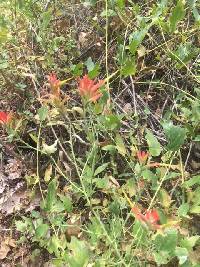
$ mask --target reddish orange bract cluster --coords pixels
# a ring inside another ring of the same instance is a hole
[[[96,84],[96,81],[95,80],[91,80],[88,76],[89,75],[84,75],[82,79],[79,79],[79,85],[78,89],[80,94],[82,97],[86,97],[87,99],[88,100],[92,102],[96,102],[102,95],[101,91],[100,93],[100,87],[106,82],[103,80],[99,80]]]
[[[0,111],[0,124],[4,124],[4,125],[9,123],[11,119],[12,116],[11,113],[7,113],[7,112]]]
[[[149,154],[150,153],[143,151],[137,151],[137,157],[140,163],[141,164],[147,163],[146,162],[148,158]]]
[[[61,81],[59,79],[58,80],[56,75],[55,73],[51,73],[51,74],[47,76],[50,87],[52,91],[52,93],[53,95],[58,97],[60,94],[60,85]]]
[[[156,229],[160,228],[160,225],[158,224],[160,217],[159,219],[159,215],[157,211],[155,210],[147,210],[145,214],[145,215],[141,213],[140,209],[136,206],[135,205],[132,209],[132,211],[136,219],[145,224],[150,226],[152,229]]]

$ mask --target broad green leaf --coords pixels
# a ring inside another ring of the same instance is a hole
[[[93,183],[95,183],[96,187],[101,189],[105,189],[109,188],[109,179],[107,177],[101,178],[98,177],[98,178],[93,179]]]
[[[200,175],[195,175],[197,176],[194,176],[190,179],[186,181],[183,183],[183,187],[188,188],[192,187],[194,185],[200,185]]]
[[[177,3],[176,7],[174,7],[174,8],[171,15],[169,19],[170,23],[170,31],[173,32],[176,30],[178,22],[183,19],[185,15],[184,2],[183,0],[179,0]]]
[[[186,129],[179,127],[181,126],[176,126],[171,123],[172,122],[166,122],[168,123],[163,123],[163,126],[164,132],[166,136],[168,142],[167,149],[173,151],[177,151],[181,146],[184,142],[186,137]]]
[[[38,114],[40,121],[44,121],[47,117],[48,113],[48,108],[46,106],[42,106],[42,107],[38,109]]]
[[[198,205],[194,204],[190,209],[190,213],[195,214],[200,214],[200,205]]]
[[[188,252],[186,248],[178,247],[176,247],[175,251],[175,255],[177,256],[179,260],[179,264],[181,265],[187,261],[189,253]]]
[[[94,173],[94,176],[96,176],[105,170],[109,164],[110,163],[105,163],[103,164],[96,169]]]
[[[89,229],[88,234],[89,234],[91,243],[95,245],[99,242],[100,238],[102,238],[103,235],[104,237],[104,230],[102,228],[101,224],[97,218],[95,217],[91,217],[90,220],[91,223],[88,226],[88,231]]]
[[[118,200],[114,200],[114,201],[110,203],[109,207],[109,211],[117,216],[119,216],[121,210],[120,209],[120,202],[119,204]]]
[[[116,151],[116,146],[112,145],[105,145],[107,146],[103,146],[102,149],[102,150],[107,151],[113,152]]]
[[[82,267],[87,266],[89,259],[89,251],[84,241],[81,241],[76,238],[77,237],[73,237],[72,236],[71,241],[68,245],[69,250],[71,250],[71,254],[68,258],[69,267]]]
[[[121,9],[123,9],[125,6],[125,0],[117,0],[117,6]]]
[[[46,224],[40,224],[36,229],[35,234],[36,232],[36,236],[37,238],[41,238],[45,236],[46,236],[48,229],[49,231],[49,226]]]
[[[121,136],[119,135],[121,134],[116,134],[115,143],[116,141],[116,147],[119,153],[123,156],[125,156],[127,152],[126,149],[124,142]]]
[[[133,178],[132,179],[128,179],[126,183],[123,187],[125,188],[127,193],[128,193],[130,197],[132,197],[136,195],[136,189],[137,187]]]
[[[90,79],[92,79],[96,77],[96,75],[97,77],[100,71],[100,67],[99,64],[96,64],[93,62],[91,57],[89,57],[85,63],[86,66],[88,71],[88,75]]]
[[[72,211],[73,207],[72,202],[70,198],[64,195],[61,195],[59,196],[61,201],[62,201],[63,204],[65,209],[66,209],[66,211],[70,213]]]
[[[156,237],[154,241],[154,243],[156,250],[160,252],[161,251],[165,251],[169,253],[175,252],[174,251],[177,244],[177,240],[178,236],[177,235],[178,233],[176,229],[170,228],[169,229],[165,229],[167,230],[161,235],[161,234],[156,235]]]
[[[45,203],[45,210],[50,211],[51,211],[53,206],[57,199],[56,196],[56,180],[52,180],[49,184],[48,187],[47,198],[46,196]]]
[[[88,73],[89,78],[92,79],[93,79],[99,75],[100,71],[100,65],[99,64],[95,64],[94,68],[89,72]]]
[[[15,223],[17,231],[24,232],[28,229],[29,224],[27,220],[23,221],[19,220],[21,221],[15,221]]]
[[[200,236],[198,235],[194,235],[196,236],[186,237],[180,241],[181,248],[182,247],[183,247],[187,249],[189,251],[191,251],[195,245],[196,243],[200,238]]]
[[[178,209],[178,215],[181,217],[187,217],[187,215],[189,211],[189,204],[187,203],[183,203]]]
[[[134,55],[135,55],[135,54],[137,50],[137,49],[142,42],[144,38],[148,31],[148,27],[147,26],[146,28],[139,30],[135,32],[131,35],[131,41],[129,47],[130,52]]]
[[[47,248],[49,253],[55,253],[56,257],[60,257],[60,248],[62,251],[66,248],[67,244],[66,240],[64,238],[63,240],[59,239],[59,237],[55,235],[54,234],[51,238],[49,243],[48,244]]]
[[[81,76],[83,72],[83,63],[79,63],[76,65],[71,65],[70,68],[71,71],[74,76],[77,77]]]
[[[94,69],[95,65],[94,62],[93,62],[91,57],[89,57],[85,62],[86,67],[87,67],[88,72],[89,72]]]
[[[158,265],[158,266],[162,266],[160,265],[165,264],[163,265],[167,264],[169,261],[170,256],[169,253],[166,251],[158,251],[160,252],[155,252],[153,253],[155,261]]]
[[[159,156],[161,152],[161,148],[160,144],[155,136],[153,135],[151,131],[147,130],[145,131],[147,132],[146,136],[145,136],[149,147],[149,151],[152,156]]]
[[[199,26],[200,22],[200,14],[196,6],[195,8],[194,6],[193,11],[193,15],[195,19],[195,20]]]
[[[169,208],[172,200],[171,199],[170,195],[168,193],[165,189],[160,189],[160,192],[159,193],[161,205],[165,208]]]
[[[199,142],[200,140],[200,135],[197,135],[194,139],[193,141]]]
[[[136,65],[135,60],[133,57],[132,59],[128,59],[122,67],[121,70],[121,74],[125,76],[125,77],[131,75],[135,75],[136,71]]]
[[[121,124],[121,122],[122,116],[112,114],[110,115],[109,115],[101,117],[101,119],[100,123],[102,123],[105,127],[106,128],[110,130],[116,130],[120,128]]]
[[[142,171],[141,176],[146,180],[152,181],[156,181],[157,179],[156,175],[151,171],[147,169],[146,169]]]

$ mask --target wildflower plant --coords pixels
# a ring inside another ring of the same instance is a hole
[[[12,1],[1,1],[0,7],[4,6],[6,18],[0,17],[0,33],[1,53],[0,64],[2,87],[1,99],[7,97],[1,104],[4,111],[8,105],[15,113],[0,111],[0,145],[5,144],[1,152],[0,176],[0,209],[10,211],[9,205],[13,205],[13,213],[9,215],[10,221],[3,218],[1,222],[6,221],[4,235],[19,238],[15,244],[7,240],[3,242],[1,237],[0,255],[7,267],[7,260],[13,259],[16,266],[31,265],[82,267],[91,266],[168,266],[195,267],[199,266],[200,237],[198,223],[200,211],[200,182],[199,169],[192,170],[194,159],[199,157],[199,152],[193,151],[195,146],[199,148],[199,126],[200,110],[198,29],[200,20],[198,1],[129,1],[88,1],[71,1],[70,5],[65,1],[30,1],[16,1],[14,7]],[[7,172],[17,171],[17,166],[11,166],[9,157],[16,157],[22,167],[17,177]],[[10,199],[4,203],[4,194],[9,186],[13,186],[9,194]],[[18,189],[18,179],[23,186],[20,192],[14,193],[14,189]],[[70,13],[69,20],[63,13]],[[18,253],[19,243],[22,248]]]
[[[105,84],[105,81],[103,80],[99,80],[98,82],[89,78],[88,75],[84,75],[82,79],[81,77],[79,80],[78,91],[80,95],[84,100],[85,101],[93,102],[95,103],[98,99],[102,97],[101,87]]]

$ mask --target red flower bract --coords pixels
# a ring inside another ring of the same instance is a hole
[[[51,73],[51,74],[47,76],[50,87],[52,91],[53,95],[59,96],[60,94],[60,81],[61,80],[57,79],[57,77],[55,73]]]
[[[78,89],[81,96],[86,97],[89,101],[94,102],[96,102],[102,95],[102,93],[100,91],[100,87],[106,82],[103,80],[101,80],[96,83],[96,81],[95,80],[91,80],[88,76],[89,75],[85,75],[82,79],[79,80],[79,85]]]
[[[141,213],[140,209],[136,206],[135,205],[132,209],[132,211],[136,219],[145,224],[149,226],[153,229],[157,229],[161,227],[160,226],[158,223],[160,218],[159,219],[159,215],[157,211],[155,210],[147,210],[145,214],[145,215]]]
[[[143,164],[147,161],[149,155],[148,152],[142,151],[137,151],[137,157],[140,163]]]
[[[1,124],[5,124],[9,123],[9,122],[11,119],[11,113],[7,113],[2,111],[0,111],[0,122]]]

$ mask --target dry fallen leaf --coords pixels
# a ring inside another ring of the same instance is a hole
[[[75,215],[76,216],[70,217],[72,218],[67,221],[68,226],[67,228],[66,235],[67,239],[70,240],[72,236],[74,236],[78,237],[81,231],[81,222],[80,218]]]
[[[118,182],[113,176],[109,176],[109,183],[110,181],[109,186],[112,188],[120,188],[120,186]]]
[[[45,171],[44,179],[47,184],[50,180],[52,175],[52,165],[50,164]]]
[[[5,259],[9,251],[10,251],[10,247],[15,247],[15,240],[11,238],[7,237],[7,238],[2,241],[1,240],[0,253],[0,260],[1,260]]]
[[[10,158],[8,161],[8,162],[5,167],[5,174],[7,175],[7,179],[9,180],[20,179],[22,175],[22,163],[18,160]]]
[[[23,204],[21,200],[26,198],[27,197],[26,192],[13,192],[15,193],[10,193],[10,194],[6,196],[6,200],[4,201],[3,202],[1,198],[0,201],[0,211],[1,211],[7,215],[11,214],[15,211],[20,210],[22,208]]]
[[[0,194],[1,194],[5,191],[6,187],[7,186],[6,177],[0,169]]]
[[[88,33],[82,32],[80,32],[79,35],[78,39],[81,46],[82,46],[86,45],[84,44],[87,43],[87,39]]]
[[[2,243],[1,241],[0,252],[0,258],[1,260],[6,258],[7,255],[10,250],[10,248],[8,244],[6,244],[6,240],[5,239]]]

